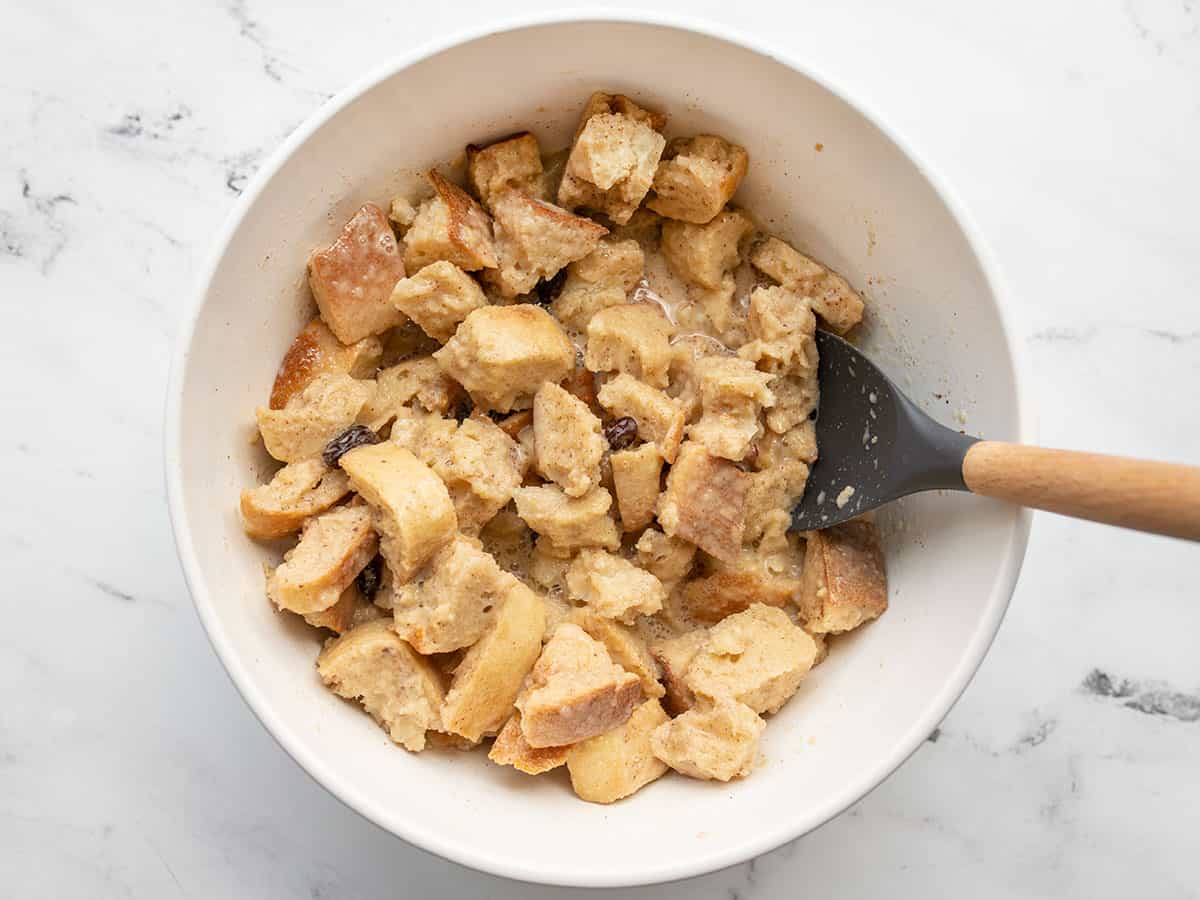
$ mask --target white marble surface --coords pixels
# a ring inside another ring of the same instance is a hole
[[[185,592],[168,528],[160,463],[161,411],[168,356],[195,273],[218,224],[264,155],[337,89],[389,56],[494,10],[482,2],[414,6],[357,1],[300,8],[277,0],[87,4],[9,0],[0,30],[0,290],[7,325],[0,334],[1,461],[8,476],[0,528],[0,574],[8,609],[0,635],[0,894],[16,897],[545,897],[575,894],[517,884],[463,870],[402,844],[337,804],[282,753],[243,705],[210,650]],[[767,36],[829,72],[880,111],[948,176],[990,237],[1020,306],[1038,388],[1044,441],[1051,444],[1200,462],[1200,6],[1192,0],[1007,0],[999,2],[825,0],[772,6],[695,0],[667,5]],[[1200,897],[1200,597],[1197,547],[1038,515],[1023,576],[1004,628],[977,678],[932,741],[876,792],[815,834],[734,870],[629,896],[696,897]]]

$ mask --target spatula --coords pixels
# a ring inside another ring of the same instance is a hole
[[[981,440],[938,424],[915,405],[856,347],[832,334],[818,330],[820,405],[816,425],[819,459],[813,466],[804,496],[793,512],[794,530],[824,529],[911,493],[933,490],[965,491],[1055,513],[1200,542],[1200,467]]]

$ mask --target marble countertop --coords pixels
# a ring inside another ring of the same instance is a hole
[[[10,485],[0,524],[0,567],[10,615],[0,633],[0,882],[11,897],[539,897],[584,895],[512,883],[456,867],[397,841],[338,804],[288,759],[244,706],[209,648],[184,587],[168,525],[160,461],[163,394],[170,351],[196,271],[220,222],[264,155],[339,88],[391,55],[495,12],[480,1],[410,7],[355,0],[303,10],[280,0],[80,4],[12,0],[0,37],[0,294],[8,324],[0,337],[1,457]],[[1046,444],[1200,462],[1200,6],[1192,0],[1008,0],[1000,2],[826,0],[758,5],[695,0],[662,5],[759,33],[827,71],[879,111],[949,178],[988,236],[1014,290],[1034,371]],[[1039,515],[1009,617],[979,674],[937,734],[884,785],[820,831],[743,866],[672,886],[622,893],[642,897],[1200,897],[1200,816],[1200,553],[1195,546]]]

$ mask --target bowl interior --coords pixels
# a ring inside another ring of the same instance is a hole
[[[762,765],[747,781],[726,785],[666,777],[627,801],[604,808],[575,800],[563,773],[534,779],[488,764],[483,753],[433,752],[413,756],[394,746],[367,716],[322,688],[313,668],[318,642],[311,631],[272,611],[264,597],[262,564],[278,556],[244,537],[235,510],[236,493],[269,469],[260,448],[252,445],[254,407],[264,402],[281,355],[312,309],[303,267],[310,248],[328,241],[357,205],[411,188],[428,165],[450,163],[465,144],[528,128],[549,148],[565,146],[585,97],[596,88],[625,92],[670,114],[669,134],[716,132],[747,146],[753,162],[738,199],[770,227],[846,275],[869,299],[870,321],[863,342],[905,389],[948,422],[961,409],[972,431],[1003,440],[1021,436],[1017,378],[996,297],[967,236],[942,198],[911,160],[862,114],[813,79],[766,55],[713,37],[665,26],[611,22],[550,23],[481,37],[394,71],[328,115],[257,185],[216,262],[178,374],[167,463],[176,527],[189,582],[215,646],[253,708],[286,748],[321,782],[366,816],[415,844],[473,866],[528,880],[597,885],[637,883],[686,876],[732,864],[813,828],[867,792],[921,742],[961,691],[986,650],[1006,604],[1023,547],[1026,520],[1014,509],[959,495],[915,498],[884,514],[893,607],[880,621],[842,639],[765,732]]]

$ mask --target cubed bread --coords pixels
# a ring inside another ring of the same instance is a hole
[[[663,705],[672,716],[680,715],[695,704],[695,696],[686,681],[686,674],[692,660],[708,639],[708,629],[700,628],[669,638],[654,642],[650,647],[651,654],[660,667],[664,689]]]
[[[473,277],[449,261],[439,260],[428,265],[397,283],[391,294],[393,304],[419,325],[426,334],[441,342],[447,341],[470,312],[488,304],[482,289]]]
[[[755,469],[763,470],[795,460],[811,465],[818,457],[815,422],[805,417],[797,424],[779,433],[769,429],[757,440],[753,463]]]
[[[662,391],[652,387],[623,372],[605,382],[596,396],[600,405],[615,418],[630,416],[636,421],[639,435],[642,439],[656,443],[661,454],[668,464],[675,462],[684,433],[685,417],[681,404]]]
[[[458,420],[412,407],[399,407],[391,426],[390,439],[392,443],[409,451],[428,466],[436,471],[450,456],[450,443],[459,429]]]
[[[323,320],[342,344],[352,344],[368,336],[381,333],[403,322],[405,317],[390,301],[391,290],[405,274],[405,268],[393,232],[385,214],[375,204],[367,203],[359,209],[345,226],[333,244],[310,254],[308,265],[310,286]]]
[[[531,747],[525,740],[520,728],[520,713],[514,712],[496,737],[489,752],[489,759],[500,765],[509,765],[526,774],[535,775],[558,768],[566,763],[570,746],[537,748]]]
[[[609,514],[612,498],[608,491],[599,487],[578,498],[569,497],[556,484],[517,488],[513,496],[519,514],[532,530],[548,539],[559,548],[600,547],[614,551],[620,546],[620,535],[615,522]]]
[[[445,484],[433,471],[410,452],[394,443],[359,446],[341,456],[340,465],[350,478],[351,485],[373,509],[373,524],[380,537],[380,551],[397,583],[404,583],[454,537],[458,527],[455,511]]]
[[[592,116],[599,114],[617,114],[631,118],[661,132],[666,125],[667,117],[663,113],[640,106],[628,96],[619,93],[615,94],[598,91],[589,96],[576,128],[575,137],[579,136]]]
[[[771,389],[776,399],[775,405],[767,411],[764,418],[767,429],[777,434],[782,434],[803,425],[817,409],[819,397],[819,387],[816,369],[802,376],[786,375],[777,377],[771,384]],[[815,449],[815,433],[812,445]]]
[[[265,447],[272,457],[286,463],[293,463],[320,456],[328,442],[354,423],[376,389],[375,382],[358,380],[346,374],[319,374],[299,393],[291,397],[283,409],[276,410],[259,407],[256,411],[259,430]]]
[[[655,443],[646,443],[632,449],[613,452],[610,457],[614,492],[623,530],[627,532],[639,531],[653,520],[658,495],[660,491],[663,459]]]
[[[793,695],[816,659],[817,649],[811,636],[792,622],[784,610],[756,603],[747,610],[729,616],[709,630],[709,638],[692,659],[687,669],[685,680],[694,695],[709,698],[729,697],[761,714],[773,714]]]
[[[844,278],[775,237],[768,237],[751,249],[749,257],[751,264],[761,272],[791,291],[810,299],[812,309],[830,329],[840,334],[845,334],[862,320],[864,309],[863,300]]]
[[[537,469],[545,477],[556,483],[569,497],[580,497],[600,485],[600,465],[607,445],[603,436],[601,423],[584,402],[552,382],[546,382],[536,392],[533,409],[533,426]]]
[[[589,636],[603,644],[614,662],[638,677],[644,696],[651,698],[661,697],[665,691],[659,681],[660,669],[641,634],[635,629],[620,623],[585,606],[571,611],[568,620],[580,626]]]
[[[643,532],[635,546],[637,563],[660,580],[669,591],[691,571],[697,547],[688,541],[667,535],[656,529],[650,528]]]
[[[396,589],[393,604],[394,627],[399,635],[421,654],[444,653],[473,645],[494,622],[497,612],[517,579],[500,568],[494,558],[467,538],[459,535],[438,551],[417,577]]]
[[[793,456],[785,456],[776,460],[774,464],[748,475],[749,486],[746,494],[744,511],[745,527],[743,538],[747,543],[756,543],[774,527],[782,523],[785,530],[790,520],[791,510],[804,494],[809,474],[809,466]]]
[[[726,459],[737,461],[744,459],[752,444],[763,432],[761,413],[775,404],[775,397],[768,386],[774,377],[757,370],[753,363],[741,358],[724,356],[708,356],[696,360],[694,367],[700,393],[702,414],[699,420],[688,428],[688,439],[703,444],[710,454]]]
[[[531,196],[541,197],[543,186],[543,166],[539,145],[535,136],[528,132],[522,132],[501,139],[485,146],[469,145],[465,149],[468,185],[486,209],[491,210],[493,198],[506,191],[514,191]]]
[[[709,289],[721,288],[724,276],[735,268],[741,260],[741,245],[754,230],[753,221],[741,210],[726,208],[707,224],[699,225],[673,220],[665,221],[662,229],[661,250],[668,264],[677,277]]]
[[[449,490],[461,530],[468,534],[476,534],[510,501],[516,488],[521,485],[528,463],[524,449],[488,418],[474,416],[463,421],[449,441],[445,453],[432,467],[442,478]]]
[[[781,608],[798,596],[800,584],[799,575],[803,558],[802,552],[785,543],[783,550],[772,552],[756,549],[744,549],[733,563],[714,561],[704,574],[689,581],[682,588],[681,601],[686,614],[694,621],[712,624],[759,603]]]
[[[267,595],[276,606],[301,615],[321,611],[333,605],[377,552],[378,540],[373,530],[370,511],[364,506],[354,505],[334,509],[308,520],[305,524],[298,544],[285,553],[283,563],[267,575]]]
[[[401,196],[396,196],[391,199],[387,216],[389,220],[403,232],[411,226],[417,215],[417,209],[407,197]]]
[[[563,330],[546,311],[534,305],[520,304],[507,306],[485,306],[470,313],[450,340],[433,355],[443,370],[465,387],[478,407],[503,412],[531,407],[534,395],[544,382],[559,382],[573,371],[575,364],[575,350]]]
[[[579,552],[567,571],[566,583],[571,596],[584,603],[597,614],[631,624],[638,615],[651,615],[661,610],[666,594],[662,584],[653,575],[621,557],[601,550],[585,549]]]
[[[269,407],[274,410],[283,409],[291,398],[299,393],[317,376],[323,374],[346,374],[357,379],[371,379],[380,363],[382,352],[382,343],[376,335],[369,335],[349,345],[343,345],[320,318],[314,318],[298,333],[284,356],[276,375],[270,396]]]
[[[560,269],[592,252],[607,231],[604,226],[554,205],[514,192],[504,192],[493,200],[496,231],[497,268],[485,273],[485,279],[504,297],[516,297],[532,291],[539,280],[552,278]]]
[[[441,710],[445,730],[477,742],[486,734],[496,733],[513,713],[513,705],[523,682],[542,650],[542,639],[545,626],[545,612],[541,597],[519,582],[514,582],[496,616],[495,622],[477,643],[469,649],[454,673],[453,680]]]
[[[634,290],[644,271],[644,252],[636,240],[603,240],[586,256],[570,264],[559,295],[552,301],[551,310],[557,319],[568,329],[580,334],[585,333],[592,317],[601,310],[626,303],[629,292]]]
[[[681,448],[677,460],[668,473],[665,490],[658,500],[657,516],[664,533],[690,542],[718,559],[729,561],[735,559],[741,547],[745,526],[745,503],[751,477],[728,461],[714,456],[698,443],[689,440]]]
[[[753,339],[739,349],[739,356],[754,363],[762,370],[774,373],[788,373],[798,376],[815,375],[818,361],[815,333],[816,324],[809,299],[801,296],[785,287],[756,287],[751,293],[749,303],[748,328]]]
[[[376,377],[376,389],[361,411],[359,421],[378,432],[409,408],[444,415],[451,412],[465,397],[461,386],[446,374],[434,358],[427,355],[403,361],[380,371]]]
[[[259,539],[279,538],[299,531],[305,520],[326,511],[350,491],[348,480],[342,471],[330,469],[317,457],[287,465],[276,472],[268,484],[241,491],[240,506],[245,531],[251,537]]]
[[[435,191],[435,196],[423,202],[405,236],[404,264],[409,271],[417,271],[439,260],[451,262],[466,272],[498,266],[497,249],[489,216],[472,197],[456,185],[446,180],[434,169],[427,176]]]
[[[746,314],[737,297],[737,281],[733,274],[725,273],[717,287],[709,288],[694,283],[686,286],[686,301],[675,308],[677,323],[680,334],[690,334],[693,341],[704,336],[717,339],[725,347],[738,347],[744,340]]]
[[[838,633],[848,631],[882,614],[887,609],[887,584],[885,562],[876,527],[866,520],[855,520],[809,534],[798,606],[807,630],[816,633]]]
[[[558,202],[566,208],[585,207],[603,213],[619,226],[629,220],[650,189],[666,142],[664,137],[643,119],[617,112],[594,112],[583,120],[572,147],[558,192]]]
[[[653,183],[653,194],[647,202],[649,208],[669,218],[697,224],[704,224],[712,220],[732,197],[747,172],[749,158],[746,149],[713,135],[698,135],[690,138],[676,138],[669,143],[657,168]]]
[[[671,325],[660,308],[647,303],[613,305],[595,313],[591,318],[587,327],[586,367],[593,372],[623,372],[655,388],[665,388],[668,383],[668,371],[672,355],[670,345]]]
[[[611,803],[631,795],[667,772],[668,767],[653,754],[650,735],[669,719],[657,699],[648,699],[636,708],[625,722],[611,731],[585,740],[572,746],[568,752],[566,761],[573,789],[580,798],[594,803]]]
[[[650,737],[653,753],[675,771],[697,779],[726,781],[749,774],[756,758],[759,737],[767,724],[754,711],[745,705],[724,697],[712,703],[699,704],[681,715],[659,726]]]
[[[576,625],[567,622],[560,625],[542,651],[515,703],[522,716],[521,727],[525,739],[532,747],[548,747],[572,744],[611,730],[625,721],[641,699],[641,688],[638,678],[612,662],[603,645],[590,637]]]
[[[324,610],[304,615],[305,622],[315,627],[327,629],[339,634],[343,633],[359,625],[382,618],[385,614],[383,610],[363,596],[356,579],[342,593],[336,603]]]
[[[444,692],[440,673],[427,661],[414,652],[392,629],[389,620],[382,619],[358,626],[328,643],[317,658],[317,668],[322,681],[341,697],[359,701],[367,712],[387,731],[393,741],[413,752],[425,749],[426,731],[442,727],[438,712],[443,700]]]

